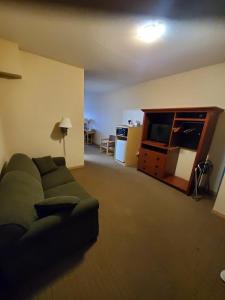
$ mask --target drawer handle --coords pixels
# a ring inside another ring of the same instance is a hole
[[[155,168],[159,168],[159,166],[157,165],[155,165]]]
[[[159,161],[160,159],[160,157],[157,157],[156,160]]]
[[[147,168],[143,167],[143,171],[144,170]]]
[[[153,174],[156,176],[159,174],[156,172]]]

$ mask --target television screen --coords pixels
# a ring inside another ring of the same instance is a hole
[[[171,126],[167,124],[152,124],[150,131],[150,137],[149,135],[150,140],[151,140],[163,143],[168,143],[170,135],[170,128]]]

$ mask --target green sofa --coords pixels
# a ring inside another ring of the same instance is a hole
[[[49,264],[54,263],[57,258],[65,253],[73,253],[96,240],[98,235],[98,201],[89,195],[74,178],[66,167],[64,158],[52,158],[57,166],[56,170],[41,176],[33,160],[24,154],[16,154],[11,157],[0,183],[0,274],[4,276],[7,280],[22,278],[28,276],[36,270],[42,271]],[[38,218],[34,205],[38,202],[46,198],[59,197],[63,200],[63,196],[76,196],[79,201],[74,208],[69,210],[57,211],[45,217]]]

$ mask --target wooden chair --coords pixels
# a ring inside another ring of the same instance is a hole
[[[101,138],[100,145],[100,150],[101,152],[106,151],[106,153],[107,155],[112,154],[114,153],[115,147],[115,138],[117,138],[113,135],[109,135],[109,138]]]

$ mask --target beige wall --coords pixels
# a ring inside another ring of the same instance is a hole
[[[15,80],[0,79],[0,92],[1,96],[0,119],[0,163],[16,152],[21,152],[26,153],[32,157],[36,157],[45,155],[60,156],[64,155],[63,141],[59,139],[57,129],[52,133],[55,124],[60,121],[63,116],[70,117],[73,126],[65,140],[66,146],[66,158],[68,167],[83,165],[83,99],[84,73],[83,69],[78,68],[48,59],[22,51],[20,51],[20,59],[23,71],[23,78]]]
[[[0,169],[2,169],[4,163],[7,157],[7,152],[5,139],[4,134],[2,123],[2,119],[0,115]]]
[[[97,128],[96,143],[99,143],[99,137],[108,135],[115,132],[115,126],[121,123],[123,118],[123,111],[146,108],[181,107],[204,106],[217,106],[225,108],[225,63],[224,63],[170,76],[156,80],[146,82],[100,97],[85,99],[85,116],[95,120],[94,126]],[[210,153],[210,156],[215,165],[212,178],[212,187],[214,191],[217,191],[220,178],[225,161],[224,157],[225,149],[224,137],[225,135],[225,114],[223,113],[220,118],[216,131]]]
[[[7,40],[0,39],[0,73],[5,73],[9,75],[14,75],[21,76],[22,74],[21,62],[19,58],[19,49],[17,44],[10,41],[5,41]]]
[[[224,218],[225,216],[225,176],[223,176],[223,177],[218,194],[216,200],[213,210],[215,213],[219,213],[218,214],[223,216]]]

